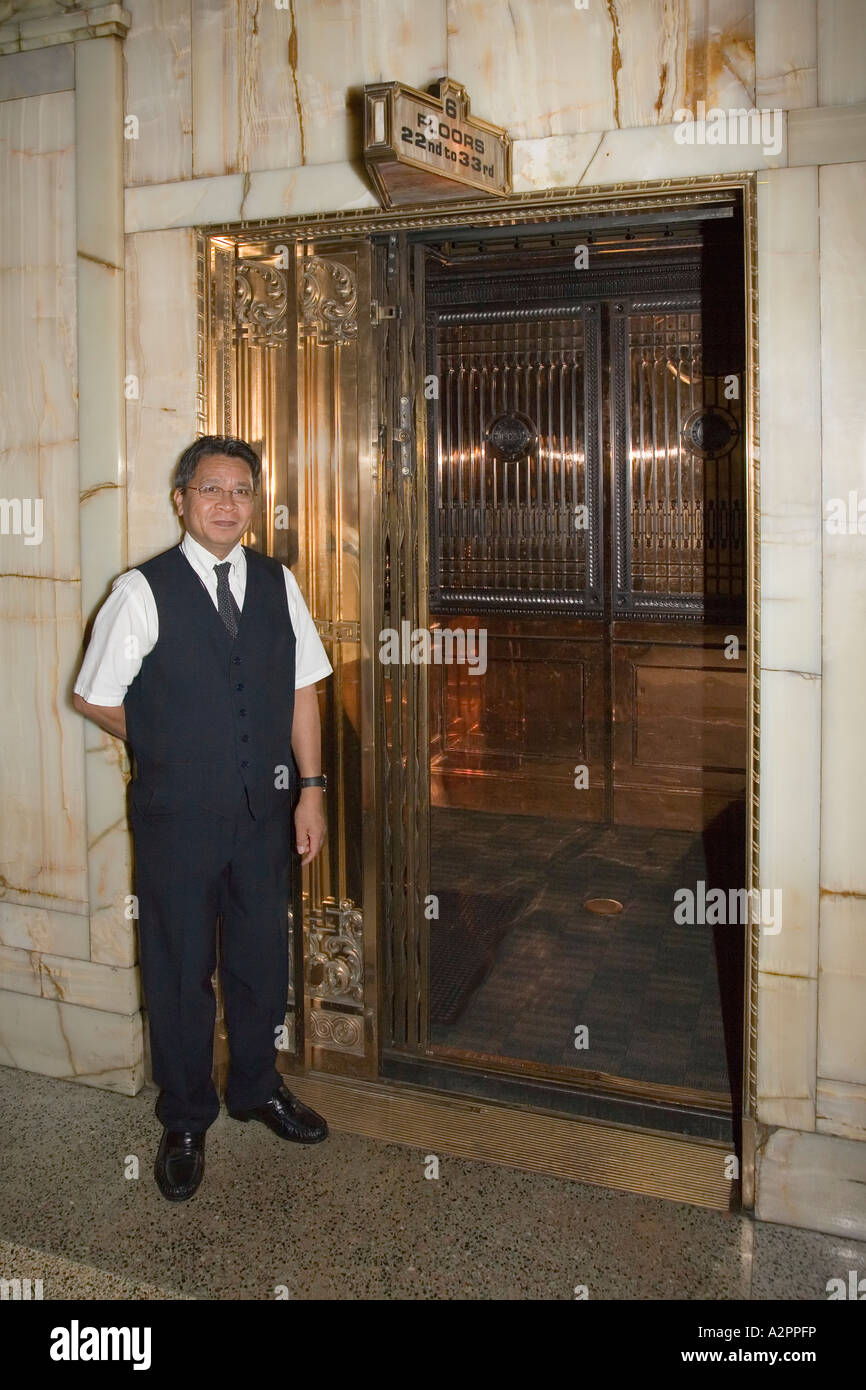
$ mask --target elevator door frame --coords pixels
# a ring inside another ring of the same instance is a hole
[[[539,1064],[522,1059],[452,1051],[431,1043],[429,1028],[430,969],[424,906],[434,889],[430,874],[429,821],[431,801],[428,688],[411,670],[400,684],[402,706],[409,706],[417,739],[400,750],[400,760],[412,768],[400,795],[417,803],[405,862],[399,864],[398,878],[408,870],[414,889],[402,921],[384,922],[383,949],[393,987],[391,1017],[382,1018],[384,1074],[408,1080],[414,1068],[420,1078],[443,1080],[443,1065],[464,1073],[466,1094],[496,1094],[489,1074],[522,1078],[524,1103],[531,1103],[532,1088],[551,1084],[581,1093],[581,1102],[589,1115],[612,1110],[619,1118],[641,1116],[638,1123],[652,1124],[653,1113],[660,1127],[686,1133],[714,1130],[713,1117],[720,1117],[716,1132],[724,1132],[723,1115],[732,1116],[736,1135],[738,1116],[727,1099],[674,1085],[638,1081],[563,1065]],[[399,386],[394,373],[381,382],[385,419],[397,417],[400,400],[414,402],[414,447],[410,466],[403,469],[404,487],[395,469],[391,474],[392,498],[397,497],[396,516],[403,521],[402,532],[413,536],[411,559],[402,567],[410,579],[399,613],[420,629],[429,629],[431,618],[428,596],[430,471],[437,465],[431,456],[424,388],[433,365],[428,359],[425,246],[441,234],[402,233],[388,238],[388,264],[394,266],[392,292],[398,292],[400,307],[396,319],[389,321],[388,331],[398,342]],[[669,291],[667,270],[658,275],[665,287],[654,292],[661,300]],[[611,304],[622,297],[615,282],[608,286]],[[543,234],[562,229],[548,222],[537,229]],[[606,587],[612,582],[608,560],[603,566]],[[604,492],[610,484],[610,466],[604,465]],[[639,284],[635,292],[642,298],[653,293]],[[610,508],[608,529],[613,533],[616,518]],[[634,230],[640,231],[640,219],[634,218]],[[731,1078],[734,1095],[739,1078]],[[611,607],[605,596],[604,612]]]
[[[747,812],[748,887],[758,886],[758,626],[759,582],[755,531],[758,505],[757,436],[755,175],[744,174],[606,190],[569,189],[519,195],[500,201],[475,201],[394,212],[342,213],[232,225],[200,232],[200,428],[203,432],[226,428],[225,394],[230,391],[230,345],[219,337],[231,318],[226,293],[214,295],[213,254],[257,237],[273,248],[306,239],[338,260],[341,245],[414,229],[476,227],[574,222],[584,225],[663,222],[694,215],[734,194],[742,199],[745,241],[746,380],[744,384],[749,518],[748,651],[749,725]],[[503,1110],[453,1093],[453,1086],[384,1079],[378,1054],[352,1057],[306,1036],[279,1063],[307,1098],[328,1096],[349,1129],[429,1144],[431,1116],[439,1116],[442,1147],[621,1187],[723,1206],[731,1184],[719,1184],[716,1159],[679,1137],[602,1119],[585,1126],[564,1118],[572,1157],[567,1163],[554,1155],[524,1163],[516,1154],[519,1134],[542,1133],[557,1117],[537,1115],[518,1098]],[[401,801],[401,770],[385,764],[381,742],[383,712],[377,662],[377,635],[382,626],[383,537],[388,525],[384,478],[390,467],[403,486],[416,487],[425,469],[411,466],[405,475],[399,472],[403,446],[420,436],[416,392],[414,418],[376,419],[382,368],[381,346],[396,309],[374,283],[372,311],[371,398],[369,412],[359,409],[359,492],[365,527],[358,539],[366,593],[377,601],[361,617],[371,626],[360,634],[364,691],[360,734],[363,758],[361,785],[350,793],[361,798],[366,826],[375,823],[376,863],[365,863],[364,933],[368,948],[360,990],[365,1018],[382,1016],[385,988],[381,947],[387,864],[381,824],[389,791],[392,808]],[[754,1173],[758,925],[753,923],[746,953],[742,1195],[744,1205],[752,1205]],[[692,1158],[665,1175],[648,1171],[649,1155],[663,1151]],[[403,884],[403,907],[417,900],[418,882]],[[484,1133],[464,1133],[467,1104]],[[404,533],[400,539],[407,559],[419,539]],[[514,1139],[502,1137],[508,1115],[515,1116]],[[403,833],[400,823],[391,822],[395,844]],[[224,263],[218,273],[227,288],[231,280]],[[403,808],[405,829],[410,833],[412,817]],[[377,1096],[390,1097],[383,1109],[377,1107]],[[392,892],[393,911],[402,906]],[[482,1118],[490,1110],[492,1129]]]

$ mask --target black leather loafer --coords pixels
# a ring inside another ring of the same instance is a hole
[[[257,1120],[265,1124],[282,1138],[295,1142],[309,1144],[318,1143],[328,1137],[328,1126],[323,1117],[306,1106],[285,1087],[281,1086],[271,1097],[267,1103],[251,1110],[240,1111],[228,1110],[231,1117],[242,1122]]]
[[[204,1170],[205,1132],[171,1131],[164,1129],[158,1152],[154,1170],[156,1181],[163,1196],[170,1201],[183,1201],[192,1197],[200,1185]]]

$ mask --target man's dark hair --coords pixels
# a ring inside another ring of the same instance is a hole
[[[181,454],[174,471],[173,488],[184,489],[190,482],[195,473],[198,463],[204,458],[216,455],[221,455],[242,460],[247,463],[251,470],[254,490],[258,488],[261,472],[261,461],[250,445],[241,439],[229,436],[211,436],[205,435],[198,439]]]

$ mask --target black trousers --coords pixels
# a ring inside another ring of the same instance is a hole
[[[229,1109],[247,1109],[263,1104],[283,1080],[275,1066],[278,1031],[285,1022],[288,987],[288,922],[293,824],[289,807],[261,820],[253,820],[244,791],[233,816],[227,818],[205,810],[148,814],[132,808],[142,981],[149,1021],[153,1075],[161,1090],[156,1113],[166,1129],[204,1131],[218,1118],[219,1100],[212,1078],[216,1002],[211,982],[216,966],[216,917],[222,913],[221,978],[230,1053],[226,1100]]]

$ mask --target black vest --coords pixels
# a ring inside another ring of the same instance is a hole
[[[297,785],[290,744],[294,705],[296,641],[288,606],[281,563],[246,547],[247,575],[244,601],[236,638],[230,636],[210,595],[178,545],[138,566],[150,585],[158,611],[158,639],[128,689],[124,703],[128,738],[136,762],[131,794],[134,807],[148,813],[205,809],[231,816],[245,787],[251,812],[257,820],[291,804]]]

